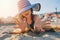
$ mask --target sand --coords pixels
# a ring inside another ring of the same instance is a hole
[[[31,32],[28,34],[27,33],[23,34],[9,34],[9,31],[11,31],[15,28],[11,28],[14,26],[11,25],[7,25],[9,26],[0,26],[0,40],[60,40],[60,32],[48,32],[37,34],[35,34]]]

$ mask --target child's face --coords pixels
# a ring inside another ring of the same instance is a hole
[[[27,23],[30,24],[32,23],[31,14],[31,10],[28,10],[24,12],[23,11],[22,16],[23,16],[27,19]]]

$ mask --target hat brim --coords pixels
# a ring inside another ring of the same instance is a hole
[[[26,7],[19,11],[19,13],[25,12],[26,11],[32,8],[34,12],[35,11],[39,11],[41,8],[41,7],[40,3],[37,3]]]

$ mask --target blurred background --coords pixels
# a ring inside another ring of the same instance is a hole
[[[16,16],[16,14],[18,14],[17,2],[20,0],[0,0],[0,23],[7,23],[5,22],[10,23],[10,22],[14,23],[12,20],[14,19],[12,17]],[[60,17],[60,0],[29,0],[31,4],[40,3],[41,5],[41,10],[39,12],[35,12],[34,10],[33,14],[36,14],[43,17],[44,16],[46,15],[44,14],[55,14],[55,13],[59,14]]]
[[[58,12],[60,11],[60,0],[28,0],[32,3],[30,4],[40,3],[41,5],[41,10],[38,12],[34,12],[34,14],[44,14],[50,12],[56,12],[56,7]],[[17,4],[17,2],[20,0],[0,0],[0,17],[2,17],[6,18],[8,16],[12,16],[12,17],[16,15],[18,13]]]

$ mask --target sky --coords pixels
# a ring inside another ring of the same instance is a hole
[[[60,0],[29,0],[31,4],[40,3],[41,4],[41,8],[39,12],[33,12],[36,14],[41,14],[46,13],[53,12],[57,11],[55,9],[56,7],[58,12],[59,10],[60,12]],[[5,17],[5,18],[9,16],[14,16],[18,13],[17,4],[18,0],[0,0],[0,17]]]
[[[28,0],[32,3],[40,3],[41,5],[41,10],[37,13],[41,14],[44,13],[55,12],[57,7],[57,11],[60,11],[60,0]]]

